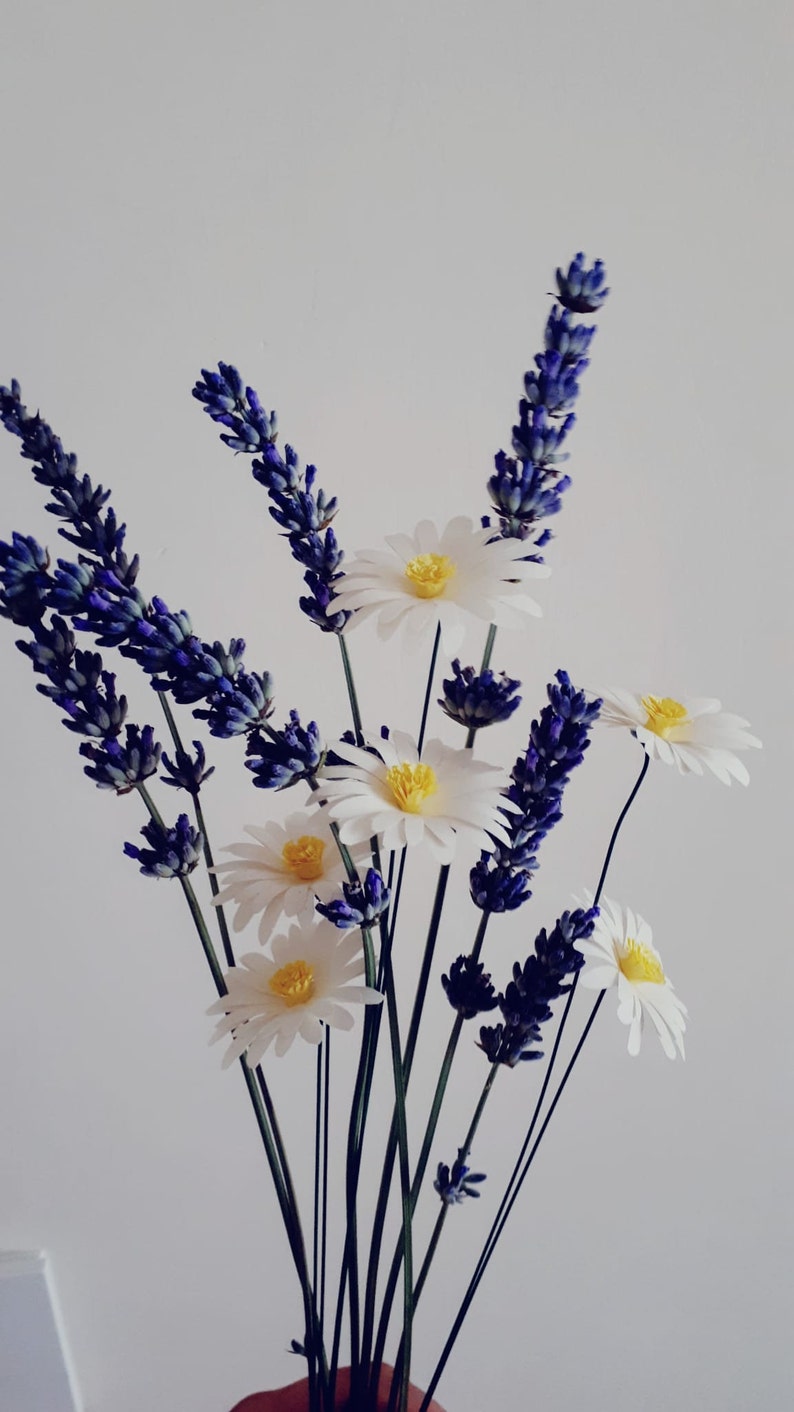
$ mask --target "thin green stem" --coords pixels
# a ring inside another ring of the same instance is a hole
[[[379,1261],[394,1162],[398,1143],[396,1108],[392,1118],[374,1216],[367,1275],[362,1342],[362,1362],[366,1368],[369,1361],[373,1335]],[[416,995],[403,1057],[403,1083],[407,1092],[419,1028],[440,921],[449,873],[449,865],[444,865],[440,871]]]
[[[397,1120],[400,1187],[402,1221],[400,1238],[404,1276],[403,1319],[404,1362],[399,1394],[399,1412],[406,1412],[407,1404],[412,1342],[413,1288],[412,1223],[413,1209],[412,1205],[402,1055],[394,978],[389,947],[387,954],[384,975]]]
[[[361,715],[346,641],[341,632],[338,637],[342,659],[346,685],[352,714],[357,745],[363,745],[364,740]]]
[[[197,825],[203,837],[203,853],[213,899],[217,898],[220,890],[214,870],[214,860],[202,807],[197,790],[191,792]],[[235,966],[236,962],[223,906],[213,903],[213,909],[217,917],[220,935],[226,961],[229,967]],[[158,692],[159,699],[176,751],[185,755],[183,744],[166,692]]]
[[[315,1106],[314,1159],[313,1205],[312,1248],[312,1285],[316,1292],[319,1288],[320,1242],[321,1178],[322,1160],[321,1156],[322,1136],[323,1064],[323,1043],[317,1046],[316,1058]]]
[[[410,1197],[412,1214],[416,1207],[438,1121],[463,1024],[462,1016],[456,1014],[442,1063],[411,1187]],[[374,1396],[385,1347],[391,1310],[402,1258],[399,1242],[395,1250],[386,1283],[375,1343],[370,1381],[370,1394]],[[490,914],[483,911],[471,953],[472,960],[476,963],[482,949]]]
[[[349,1121],[346,1166],[346,1231],[336,1308],[328,1390],[329,1407],[333,1409],[336,1377],[338,1365],[345,1294],[349,1280],[351,1292],[351,1367],[357,1366],[358,1355],[357,1312],[357,1196],[364,1126],[374,1070],[374,1053],[380,1021],[380,1007],[367,1007],[364,1019],[364,1030]],[[371,986],[375,985],[375,961],[370,930],[362,929],[365,960],[365,982]]]
[[[313,1388],[316,1376],[311,1356],[316,1357],[317,1341],[317,1319],[297,1206],[281,1137],[268,1088],[260,1066],[253,1074],[242,1055],[240,1065],[259,1128],[302,1292],[306,1325],[306,1336],[310,1351],[309,1368]],[[179,881],[190,912],[219,997],[227,995],[226,985],[198,899],[188,878],[180,876]],[[145,785],[140,784],[137,789],[152,819],[161,828],[165,827],[162,817]]]
[[[319,1302],[319,1316],[321,1333],[324,1341],[327,1259],[328,1201],[329,1136],[330,1118],[330,1074],[331,1052],[331,1029],[326,1025],[324,1040],[325,1059],[323,1101],[322,1167],[321,1250]]]
[[[494,645],[496,637],[497,629],[495,624],[490,624],[480,669],[480,674],[486,670],[490,665]],[[473,748],[474,743],[478,727],[473,727],[468,730],[465,744],[465,748]]]
[[[486,1078],[477,1104],[464,1140],[458,1151],[458,1161],[464,1164],[468,1156],[484,1110],[500,1066],[498,1063],[493,1063]],[[449,1204],[442,1199],[442,1203],[413,1293],[413,1302],[414,1314],[438,1246],[445,1222]],[[395,1388],[403,1367],[403,1345],[402,1340],[398,1350],[390,1394],[389,1407],[391,1412],[395,1396]]]

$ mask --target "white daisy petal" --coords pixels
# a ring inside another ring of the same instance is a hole
[[[346,878],[346,871],[327,817],[317,810],[292,812],[282,824],[272,822],[264,827],[248,826],[245,830],[256,842],[231,845],[226,850],[234,855],[234,860],[218,864],[212,871],[223,879],[215,905],[229,905],[235,908],[232,918],[233,931],[238,932],[259,916],[259,942],[265,943],[282,913],[295,917],[314,909],[314,894],[327,889],[335,890]]]
[[[426,845],[445,863],[453,856],[459,834],[471,839],[475,846],[488,847],[488,835],[508,842],[502,810],[511,806],[503,794],[509,779],[500,769],[473,759],[471,751],[452,748],[437,740],[427,742],[420,761],[414,738],[397,731],[387,741],[375,736],[364,737],[376,756],[340,741],[333,746],[336,755],[351,762],[345,779],[345,766],[335,766],[322,777],[314,799],[340,827],[341,840],[361,842],[379,834],[384,850]],[[371,763],[368,775],[358,765],[367,754]]]
[[[649,757],[676,766],[680,773],[702,775],[706,769],[727,785],[733,780],[746,785],[749,781],[749,772],[734,752],[751,748],[760,748],[761,742],[747,730],[748,723],[742,718],[722,711],[716,698],[675,699],[648,694],[640,697],[626,691],[613,689],[602,693],[603,704],[599,719],[605,725],[629,729],[639,740]]]
[[[385,538],[391,552],[360,551],[335,583],[334,607],[353,613],[347,630],[367,616],[377,616],[379,635],[389,637],[400,625],[415,634],[426,634],[440,624],[445,652],[454,656],[462,644],[467,618],[472,617],[504,626],[523,626],[527,616],[539,616],[541,609],[525,590],[528,581],[548,577],[549,567],[522,558],[528,547],[520,540],[493,538],[493,530],[477,528],[465,515],[453,518],[440,533],[431,521],[420,521],[412,535],[398,534]]]
[[[227,1067],[245,1053],[248,1065],[254,1068],[272,1043],[277,1057],[285,1054],[297,1036],[314,1045],[322,1039],[323,1025],[349,1030],[354,1024],[348,1005],[381,1003],[383,997],[376,989],[356,982],[364,968],[360,934],[341,932],[326,920],[293,925],[287,934],[272,939],[273,960],[252,952],[240,958],[240,964],[225,975],[228,993],[212,1004],[207,1013],[221,1015],[210,1042],[231,1037],[222,1066]]]
[[[580,975],[580,984],[586,988],[602,990],[617,987],[617,1020],[629,1028],[628,1051],[633,1057],[639,1053],[644,1023],[649,1018],[667,1057],[674,1058],[677,1050],[684,1058],[683,1034],[686,1028],[686,1008],[676,995],[669,979],[665,975],[659,954],[653,945],[651,928],[643,918],[607,898],[601,898],[600,909],[591,938],[577,944],[586,960]]]

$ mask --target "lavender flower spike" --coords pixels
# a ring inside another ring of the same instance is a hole
[[[573,408],[579,396],[580,380],[588,365],[587,354],[596,328],[574,322],[570,314],[590,314],[602,305],[609,292],[604,286],[605,270],[600,260],[589,271],[580,252],[571,263],[567,272],[557,271],[559,305],[552,306],[545,329],[543,351],[536,355],[534,368],[525,374],[524,395],[519,404],[519,420],[512,433],[512,455],[500,450],[494,460],[495,471],[488,483],[491,501],[498,514],[501,536],[532,540],[538,550],[552,537],[549,529],[540,531],[540,521],[560,511],[564,494],[571,484],[569,476],[560,474],[559,467],[569,456],[562,448],[576,421]]]
[[[549,703],[532,723],[527,751],[515,760],[507,796],[520,810],[508,817],[505,825],[510,836],[509,846],[496,842],[491,852],[485,851],[470,873],[470,891],[475,904],[483,910],[502,912],[519,908],[531,895],[530,878],[537,868],[537,851],[541,842],[562,816],[561,801],[572,770],[579,765],[589,744],[589,733],[600,711],[601,700],[590,701],[573,687],[567,672],[557,671],[556,682],[547,687]]]
[[[0,545],[0,564],[4,582],[0,611],[29,626],[50,607],[80,630],[94,634],[100,646],[113,646],[138,662],[158,690],[171,692],[177,701],[190,704],[205,702],[207,710],[194,710],[194,714],[209,721],[212,735],[227,736],[246,733],[262,723],[271,710],[272,685],[268,673],[259,675],[244,670],[242,639],[233,639],[228,648],[200,641],[194,634],[186,612],[171,613],[160,598],[148,603],[135,585],[140,561],[128,559],[124,551],[125,529],[108,503],[110,492],[78,475],[76,456],[67,453],[50,426],[37,414],[30,414],[22,403],[19,384],[13,380],[10,388],[0,387],[0,422],[21,440],[23,457],[34,462],[33,477],[48,488],[52,496],[46,508],[69,526],[59,533],[81,550],[77,564],[61,559],[53,576],[48,575],[48,555],[32,540],[14,534],[12,545]]]
[[[140,872],[146,876],[157,878],[185,877],[193,871],[200,860],[204,841],[201,832],[191,826],[187,815],[180,814],[173,828],[164,827],[152,820],[140,830],[150,847],[142,848],[128,842],[123,846],[126,855],[140,862]]]
[[[294,558],[303,565],[309,594],[299,599],[299,607],[322,631],[341,633],[350,613],[331,610],[334,582],[339,578],[344,555],[330,526],[337,509],[336,497],[327,497],[323,489],[315,489],[317,470],[312,464],[303,469],[293,447],[285,445],[283,458],[276,448],[277,422],[275,411],[267,414],[253,388],[245,386],[239,373],[232,365],[220,362],[217,372],[204,369],[192,392],[212,420],[226,428],[220,439],[235,452],[253,455],[252,475],[267,490],[271,501],[270,514],[286,535]]]

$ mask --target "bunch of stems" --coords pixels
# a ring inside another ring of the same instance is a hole
[[[251,1070],[243,1056],[239,1062],[268,1163],[302,1297],[305,1333],[301,1349],[307,1360],[310,1412],[333,1412],[345,1314],[349,1323],[351,1408],[363,1412],[375,1409],[398,1282],[402,1271],[402,1316],[394,1371],[389,1392],[389,1412],[406,1412],[410,1378],[413,1319],[441,1240],[449,1208],[443,1201],[415,1277],[413,1222],[463,1025],[460,1014],[452,1024],[415,1162],[411,1165],[406,1116],[406,1099],[447,891],[449,864],[440,868],[406,1038],[401,1038],[392,954],[406,863],[406,849],[388,859],[389,907],[379,920],[379,952],[377,957],[370,928],[362,928],[366,983],[384,992],[384,1007],[367,1007],[348,1125],[346,1156],[346,1223],[329,1358],[326,1349],[329,1131],[332,1092],[329,1030],[317,1052],[311,1260],[310,1267],[300,1209],[275,1106],[261,1064]],[[422,1407],[427,1408],[601,1003],[603,991],[597,998],[567,1066],[544,1112],[577,985],[575,977],[559,1022],[541,1087],[515,1164],[430,1381]],[[362,1296],[358,1187],[384,1009],[387,1021],[394,1103],[370,1234]],[[188,877],[179,880],[219,997],[227,993],[223,972],[200,904]],[[377,1309],[383,1233],[397,1163],[401,1223]],[[466,1161],[501,1064],[491,1063],[458,1153]],[[346,641],[338,637],[356,741],[363,745],[362,718]],[[197,786],[192,799],[214,903],[219,891],[210,840]],[[612,832],[593,903],[600,899],[618,833],[644,778],[648,756]],[[432,650],[418,736],[420,754],[424,742],[440,643],[438,630]],[[236,961],[223,906],[213,905],[225,964],[234,968]],[[474,962],[480,958],[491,914],[483,910],[469,955]],[[166,694],[158,693],[176,750],[184,749]],[[163,820],[145,785],[137,788],[150,817],[162,827]],[[358,875],[335,825],[331,825],[350,880]],[[489,667],[497,632],[490,626],[480,671]],[[377,838],[371,841],[372,864],[383,874]],[[474,748],[476,728],[467,733],[466,748]]]

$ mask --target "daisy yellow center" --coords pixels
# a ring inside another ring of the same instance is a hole
[[[303,835],[297,839],[287,841],[282,850],[282,859],[287,869],[302,881],[313,881],[323,876],[323,859],[326,841],[315,836]]]
[[[456,573],[456,565],[448,556],[431,553],[424,553],[416,556],[407,563],[404,571],[415,595],[421,598],[435,598],[443,593],[447,583]]]
[[[659,698],[652,695],[642,697],[641,704],[646,713],[645,727],[664,739],[668,737],[671,731],[687,722],[688,716],[686,707],[679,702],[671,698]]]
[[[663,984],[665,980],[664,971],[658,959],[650,949],[632,938],[626,938],[624,954],[619,958],[619,969],[629,982],[647,982]]]
[[[312,966],[301,959],[286,964],[273,974],[268,983],[272,993],[281,999],[290,1007],[305,1003],[314,995],[314,972]]]
[[[421,806],[425,799],[437,792],[437,778],[432,768],[422,763],[403,763],[390,767],[387,772],[387,782],[397,805],[404,812],[415,814],[421,812]]]

